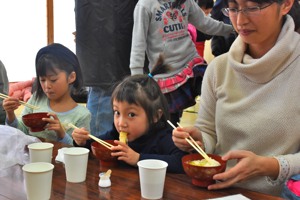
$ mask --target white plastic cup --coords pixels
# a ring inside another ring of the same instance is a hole
[[[77,183],[84,182],[86,179],[87,166],[89,153],[89,149],[80,147],[71,147],[63,150],[64,154],[64,159],[66,175],[66,178],[68,182]]]
[[[139,171],[139,175],[141,191],[141,196],[146,199],[159,199],[163,197],[164,184],[165,182],[166,170],[168,165],[169,164],[164,161],[155,159],[145,159],[147,160],[142,160],[137,163]]]
[[[23,166],[22,168],[24,175],[27,200],[49,200],[51,195],[52,182],[52,178],[54,165],[50,163],[44,162],[36,162],[34,163],[30,163]]]
[[[30,160],[31,163],[36,162],[46,162],[51,163],[52,159],[53,146],[55,146],[51,143],[44,142],[41,142],[37,143],[33,143],[28,145],[29,150]]]

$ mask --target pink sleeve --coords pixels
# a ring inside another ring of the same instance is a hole
[[[194,43],[196,42],[197,34],[196,28],[191,24],[188,24],[188,30],[191,38]]]
[[[23,96],[24,92],[21,90],[17,90],[10,94],[11,97],[19,98],[17,99],[21,100],[23,99]]]
[[[31,93],[32,87],[28,87],[24,89],[24,92],[23,101],[27,102],[31,96],[33,94]]]

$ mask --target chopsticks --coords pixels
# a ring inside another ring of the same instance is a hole
[[[89,135],[90,139],[91,138],[105,147],[111,150],[111,146],[112,147],[114,146],[112,145],[111,144],[106,142],[106,141],[100,139],[90,134]],[[68,127],[69,126],[75,129],[75,128],[79,128],[78,127],[71,123],[68,123]]]
[[[186,137],[185,139],[199,154],[210,163],[214,162],[213,161],[205,152],[196,142],[190,135],[187,139]],[[176,128],[168,119],[167,121],[175,130]],[[179,127],[182,127],[178,122],[177,123]]]
[[[106,142],[105,141],[98,138],[90,134],[89,135],[90,139],[91,138],[102,145],[111,150],[111,146],[112,147],[114,146]]]
[[[39,109],[39,107],[35,106],[23,101],[19,100],[20,104],[21,104],[32,109]],[[0,98],[4,99],[9,98],[9,96],[2,93],[0,93]]]

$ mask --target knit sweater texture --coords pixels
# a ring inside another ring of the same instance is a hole
[[[258,59],[254,59],[246,53],[246,45],[239,36],[230,48],[229,52],[220,56],[215,58],[208,67],[205,74],[202,87],[201,104],[198,117],[196,121],[196,126],[201,130],[206,148],[207,152],[223,155],[231,150],[248,150],[262,156],[271,156],[282,157],[287,161],[289,170],[287,178],[295,174],[300,173],[300,106],[299,102],[300,98],[300,35],[294,31],[294,24],[291,17],[287,16],[285,23],[274,47],[268,51],[265,55]],[[282,183],[275,186],[271,184],[267,181],[266,177],[259,177],[237,184],[236,186],[274,195],[279,195],[283,186]],[[228,162],[228,168],[235,166],[236,160]],[[281,168],[279,173],[283,173]]]

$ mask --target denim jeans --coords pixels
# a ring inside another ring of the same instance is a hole
[[[91,122],[90,126],[92,135],[99,136],[112,129],[113,121],[113,112],[111,104],[111,89],[105,90],[98,87],[90,87],[89,89],[87,105],[88,110],[91,112]]]

